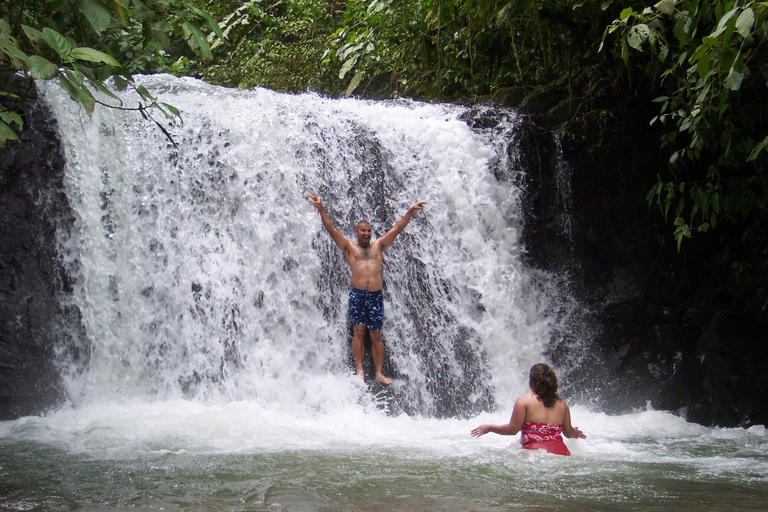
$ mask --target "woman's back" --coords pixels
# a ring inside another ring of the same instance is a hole
[[[525,416],[524,423],[545,423],[563,425],[565,418],[568,408],[564,401],[558,398],[553,407],[546,407],[542,401],[533,392],[525,395],[521,395],[518,399],[521,405],[525,407]]]

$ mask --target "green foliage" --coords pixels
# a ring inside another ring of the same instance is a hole
[[[320,0],[250,0],[233,2],[224,0],[210,5],[210,9],[222,20],[220,24],[227,41],[217,39],[210,44],[214,58],[212,63],[190,59],[180,60],[172,69],[176,74],[196,74],[209,81],[223,85],[246,88],[261,86],[280,91],[300,92],[311,88],[317,90],[332,89],[335,84],[323,83],[319,72],[318,63],[327,42],[327,37],[333,30],[335,15],[341,4]]]
[[[208,13],[185,0],[10,0],[0,5],[0,69],[7,75],[20,71],[31,79],[58,79],[71,98],[80,104],[90,117],[99,101],[92,91],[98,90],[118,103],[110,107],[139,111],[145,118],[154,120],[152,110],[158,111],[172,121],[178,119],[178,111],[159,101],[144,88],[134,86],[132,73],[156,71],[165,67],[169,55],[184,52],[170,40],[182,41],[193,52],[211,60],[212,56],[207,38],[200,26],[205,26],[220,39],[224,37],[218,24]],[[22,99],[7,90],[5,83],[0,91],[3,100],[0,109],[0,148],[10,141],[18,140],[13,124],[20,130],[23,126],[17,111]],[[103,83],[110,76],[119,89],[133,87],[141,98],[137,107],[125,107]]]
[[[328,48],[323,56],[322,67],[336,72],[346,84],[345,94],[350,94],[362,86],[364,94],[371,86],[382,88],[396,95],[400,94],[425,98],[452,98],[483,95],[505,86],[526,84],[540,85],[564,74],[570,76],[575,69],[574,54],[585,54],[590,39],[582,37],[592,29],[591,11],[584,4],[595,2],[580,2],[578,6],[567,0],[466,0],[458,2],[447,0],[349,0],[346,7],[344,24],[331,35]]]
[[[663,0],[639,12],[627,7],[606,30],[603,41],[608,42],[612,33],[619,36],[614,42],[628,67],[641,66],[657,94],[658,114],[652,121],[666,128],[660,144],[669,154],[670,179],[660,177],[647,196],[649,204],[657,206],[665,218],[672,220],[678,250],[682,249],[684,240],[697,232],[707,232],[729,221],[729,229],[741,235],[734,268],[734,277],[737,284],[751,287],[755,303],[768,314],[766,258],[768,241],[764,227],[768,217],[768,156],[764,150],[768,144],[768,130],[764,121],[768,115],[768,104],[764,99],[768,90],[768,2],[712,0]]]

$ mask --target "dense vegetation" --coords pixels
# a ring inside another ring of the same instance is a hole
[[[11,0],[0,7],[0,72],[22,70],[29,78],[57,78],[90,113],[95,100],[86,83],[104,92],[102,81],[111,76],[118,86],[131,86],[131,73],[163,71],[197,76],[215,83],[236,87],[262,86],[289,92],[312,90],[331,95],[360,95],[368,97],[412,97],[425,100],[470,101],[492,97],[531,98],[550,90],[559,94],[558,116],[574,125],[587,126],[594,136],[584,137],[588,148],[601,144],[600,131],[611,129],[628,97],[654,111],[660,147],[668,158],[668,168],[650,168],[656,185],[647,192],[647,200],[666,219],[678,250],[685,253],[689,238],[706,239],[723,252],[730,265],[731,290],[737,304],[748,304],[768,315],[768,238],[764,226],[768,220],[768,178],[766,174],[768,131],[764,126],[768,64],[766,52],[768,2],[728,0],[589,0],[215,0]],[[15,138],[22,122],[7,91],[0,116],[0,143]],[[140,90],[144,101],[138,108],[146,117],[153,110],[174,118],[175,110]]]
[[[81,104],[90,117],[98,101],[92,90],[97,90],[114,100],[113,107],[139,111],[145,118],[154,120],[151,112],[158,111],[174,122],[179,113],[173,106],[160,102],[143,87],[134,87],[141,99],[136,106],[125,106],[103,83],[110,77],[119,90],[133,86],[132,73],[164,70],[185,50],[179,43],[186,44],[203,59],[212,59],[210,46],[201,28],[203,24],[223,38],[218,24],[207,12],[184,0],[10,0],[0,4],[0,140],[0,147],[18,138],[12,127],[23,128],[20,106],[24,103],[24,95],[10,90],[12,75],[20,71],[30,79],[30,91],[33,79],[58,79],[73,100]]]

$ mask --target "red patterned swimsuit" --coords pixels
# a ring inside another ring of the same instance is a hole
[[[562,434],[562,426],[557,424],[543,423],[524,423],[521,432],[521,439],[523,448],[528,449],[544,449],[551,453],[563,455],[571,455],[563,441]]]

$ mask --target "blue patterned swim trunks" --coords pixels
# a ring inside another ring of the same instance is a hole
[[[353,287],[349,291],[349,305],[348,312],[349,318],[353,326],[365,324],[369,330],[376,331],[380,331],[383,323],[383,295],[381,290],[375,291],[366,291],[357,289]]]

